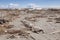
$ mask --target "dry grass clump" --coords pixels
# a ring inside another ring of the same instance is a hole
[[[19,11],[15,10],[8,10],[7,12],[3,13],[5,11],[0,12],[4,14],[1,14],[5,16],[1,16],[5,19],[4,20],[6,19],[10,21],[14,20],[15,19],[19,16]]]
[[[14,16],[10,14],[9,14],[4,18],[10,21],[8,22],[11,22],[17,18],[17,16]]]
[[[14,30],[7,30],[7,33],[10,34],[16,34],[21,32],[22,34],[22,31],[20,30],[16,30],[12,29]]]
[[[5,19],[0,19],[0,34],[5,34],[8,28],[12,28],[14,26],[10,25],[9,26],[9,21]]]
[[[0,24],[2,24],[10,21],[4,19],[0,19]]]
[[[12,13],[8,15],[14,16],[18,16],[20,14],[16,13]]]
[[[36,21],[36,18],[30,18],[27,17],[24,19],[34,22]]]
[[[9,29],[13,27],[13,25],[5,24],[1,25],[0,26],[0,34],[4,34],[8,31],[6,30]]]
[[[25,17],[25,19],[29,21],[36,22],[38,17],[39,19],[41,15],[34,15],[36,14],[32,15],[31,17]]]
[[[30,33],[27,33],[25,30],[15,30],[15,29],[9,30],[7,31],[8,34],[11,34],[11,36],[8,37],[8,40],[10,38],[12,39],[12,38],[15,38],[16,36],[14,36],[16,33],[18,36],[26,38],[27,40],[28,38],[32,38],[34,40],[36,39],[31,36]],[[13,34],[13,35],[12,35]]]
[[[7,39],[12,38],[10,39],[16,38],[15,35],[8,35]]]
[[[36,22],[38,20],[36,19],[43,18],[47,18],[49,16],[45,15],[35,14],[30,17],[25,17],[25,19],[29,21]]]
[[[52,8],[47,10],[51,11],[60,11],[60,9],[56,9],[55,9]]]
[[[6,30],[6,28],[1,26],[0,27],[0,35],[3,34],[5,34]]]
[[[55,18],[56,22],[56,23],[60,23],[60,16],[59,18]]]
[[[53,22],[53,18],[48,18],[47,22]]]
[[[13,28],[14,26],[15,25],[4,24],[3,27],[5,27],[7,29]]]

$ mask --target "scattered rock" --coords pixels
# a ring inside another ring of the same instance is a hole
[[[38,28],[34,28],[33,27],[32,32],[39,34],[40,32],[44,33],[44,30]]]
[[[2,24],[10,21],[4,19],[0,19],[0,24]]]
[[[12,29],[14,30],[7,30],[7,33],[10,34],[16,34],[21,32],[21,30],[16,30]]]
[[[44,31],[43,30],[38,28],[34,28],[34,26],[29,24],[27,21],[21,21],[26,28],[28,28],[28,30],[33,31],[31,32],[37,33],[37,34],[41,32],[44,33]]]
[[[17,38],[13,35],[10,35],[7,39],[11,38],[12,39]]]
[[[32,28],[32,23],[31,25],[28,21],[24,20],[22,21],[21,21],[26,28]]]

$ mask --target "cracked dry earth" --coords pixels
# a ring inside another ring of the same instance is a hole
[[[25,14],[24,13],[19,14],[18,16],[15,17],[15,19],[13,19],[14,16],[11,18],[13,20],[9,22],[3,24],[1,24],[3,30],[2,30],[3,32],[0,33],[0,40],[60,40],[60,23],[59,22],[57,22],[57,20],[60,20],[59,16],[60,17],[60,14],[58,15],[57,13],[56,16],[54,16],[55,14],[53,14],[52,13],[47,15],[47,14],[44,17],[43,14],[31,14],[30,13],[28,14],[28,13],[25,13]],[[49,17],[51,14],[53,17]],[[5,26],[8,24],[8,26],[6,27]],[[9,24],[11,28],[9,28]],[[46,16],[46,17],[45,17]],[[11,26],[12,26],[12,27]],[[9,28],[9,29],[8,28]]]

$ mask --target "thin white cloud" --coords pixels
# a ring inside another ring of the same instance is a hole
[[[34,3],[29,3],[27,6],[31,8],[39,8],[37,9],[42,8],[60,8],[60,6],[58,5],[38,5]]]
[[[0,8],[19,8],[20,5],[16,3],[9,3],[11,4],[4,5],[0,5]]]
[[[36,8],[40,9],[40,6],[34,3],[29,3],[27,6],[27,7],[36,9]]]
[[[30,6],[36,8],[34,7],[39,7],[39,6],[33,3],[29,3],[28,6]]]
[[[19,6],[20,5],[16,3],[14,4],[15,3],[10,3],[9,6],[11,8],[18,8]]]
[[[0,5],[1,10],[3,8],[7,8],[9,6],[7,5]]]
[[[19,6],[21,5],[17,3],[10,3],[6,5],[1,4],[3,5],[0,5],[0,8],[23,8],[27,7],[28,8],[32,8],[36,9],[37,7],[37,9],[46,8],[60,8],[60,6],[58,5],[38,5],[34,3],[28,3],[27,5],[23,5]]]
[[[12,6],[19,6],[19,4],[10,3],[9,5]]]
[[[52,6],[48,6],[48,8],[60,8],[60,6],[55,5],[57,6],[53,5],[50,5]]]

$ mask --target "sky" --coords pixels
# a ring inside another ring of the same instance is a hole
[[[60,0],[0,0],[0,8],[22,8],[27,7],[38,8],[38,7],[45,8],[60,8]]]

